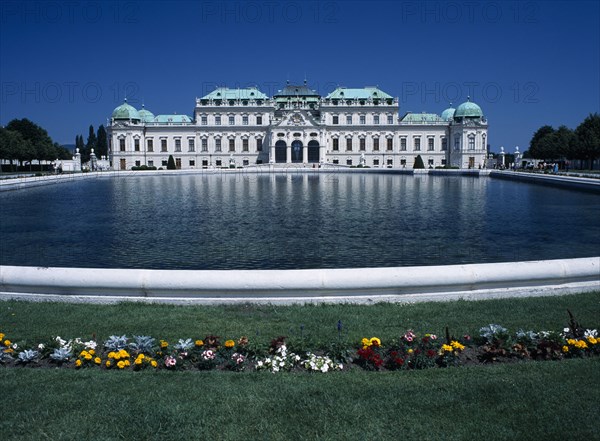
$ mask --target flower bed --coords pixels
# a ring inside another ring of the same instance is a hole
[[[419,335],[410,329],[397,338],[386,342],[377,337],[365,338],[356,346],[339,344],[330,345],[328,349],[312,350],[288,347],[285,337],[278,337],[265,347],[253,343],[246,336],[222,342],[220,336],[208,335],[203,339],[180,339],[175,343],[146,336],[112,336],[102,343],[93,338],[87,342],[79,338],[65,340],[58,336],[34,345],[12,342],[6,334],[0,332],[0,365],[6,367],[58,366],[77,369],[132,370],[224,370],[233,371],[262,370],[273,372],[288,371],[303,371],[326,372],[346,370],[356,367],[374,371],[420,369],[526,360],[559,360],[564,358],[600,356],[600,340],[596,329],[583,328],[571,317],[569,325],[560,332],[519,330],[512,333],[500,325],[492,324],[481,328],[477,337],[466,335],[459,337],[451,336],[447,328],[443,337],[430,333]],[[343,324],[338,321],[338,332]]]

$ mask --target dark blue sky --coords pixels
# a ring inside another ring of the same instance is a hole
[[[466,100],[468,95],[481,106],[490,124],[489,139],[493,152],[503,146],[511,152],[517,144],[525,151],[533,132],[543,124],[576,126],[590,113],[600,111],[600,11],[599,2],[523,1],[315,1],[245,1],[153,2],[131,1],[105,2],[7,1],[0,2],[0,124],[5,125],[10,119],[27,117],[47,129],[52,138],[59,143],[74,143],[76,134],[87,135],[89,125],[104,124],[126,95],[130,104],[140,108],[142,103],[155,114],[178,113],[192,114],[195,98],[210,92],[217,84],[235,87],[255,85],[270,96],[287,81],[301,82],[305,79],[324,96],[338,85],[353,87],[373,85],[400,99],[400,115],[408,111],[441,113],[451,100],[455,106]]]

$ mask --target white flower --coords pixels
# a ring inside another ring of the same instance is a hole
[[[61,336],[57,336],[55,339],[59,344],[62,347],[64,347],[67,342],[64,340],[59,337]]]
[[[595,338],[598,334],[596,329],[591,330],[587,328],[584,334],[585,339],[586,338],[590,338],[591,337]]]
[[[45,345],[41,343],[38,345],[38,349],[41,350],[43,350],[45,347]]]
[[[327,372],[329,368],[328,364],[326,362],[321,368],[321,372]]]
[[[570,329],[569,327],[565,327],[563,330],[564,333],[567,333],[571,330]]]
[[[95,350],[97,346],[97,342],[91,340],[87,342],[85,342],[83,343],[86,349],[88,349]]]

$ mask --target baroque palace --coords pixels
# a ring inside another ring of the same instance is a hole
[[[407,113],[399,118],[398,98],[394,98],[376,87],[352,88],[339,87],[324,97],[308,87],[305,80],[303,85],[288,84],[271,98],[255,87],[238,89],[220,87],[196,101],[193,117],[179,114],[155,115],[144,108],[137,110],[126,102],[114,109],[108,129],[112,167],[118,170],[127,170],[134,166],[166,167],[169,156],[173,156],[177,168],[244,167],[259,164],[296,164],[300,166],[316,167],[321,164],[398,168],[413,168],[416,157],[420,155],[426,168],[445,167],[484,168],[487,155],[487,122],[480,107],[469,100],[455,108],[451,106],[439,115],[431,113]]]

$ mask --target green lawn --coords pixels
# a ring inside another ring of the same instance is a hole
[[[1,439],[97,439],[324,440],[385,440],[389,439],[440,440],[462,439],[509,440],[600,440],[598,428],[600,358],[539,362],[523,362],[482,367],[464,367],[415,371],[369,372],[358,369],[334,373],[205,372],[133,371],[15,368],[0,368],[1,411],[0,432]],[[86,338],[96,333],[99,342],[111,334],[145,334],[168,339],[201,337],[211,332],[228,339],[244,335],[265,342],[278,335],[289,335],[298,342],[300,324],[304,325],[305,344],[320,344],[337,338],[336,321],[343,320],[344,340],[356,345],[363,336],[379,336],[384,342],[411,327],[420,334],[428,331],[441,333],[446,325],[456,334],[476,333],[481,326],[496,322],[514,331],[520,328],[538,330],[560,330],[568,323],[567,307],[582,325],[597,328],[600,315],[600,292],[570,296],[446,303],[354,305],[189,307],[160,305],[123,304],[108,306],[75,304],[0,302],[0,330],[14,341],[36,342],[55,335]]]

